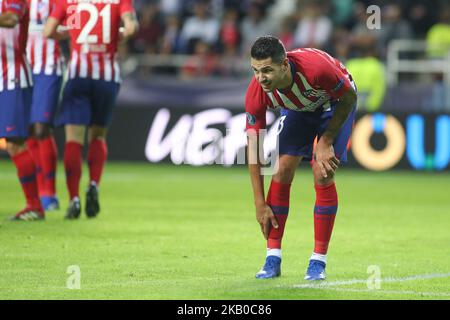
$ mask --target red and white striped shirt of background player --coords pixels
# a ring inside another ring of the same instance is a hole
[[[30,8],[30,21],[29,34],[27,46],[27,56],[31,66],[33,74],[57,75],[61,76],[63,71],[62,66],[62,57],[58,41],[51,39],[46,39],[43,35],[43,28],[47,19],[57,0],[27,0]]]
[[[134,13],[133,0],[106,0],[98,1],[58,0],[51,16],[60,21],[66,20],[67,27],[69,30],[71,41],[71,56],[68,68],[69,72],[69,80],[76,77],[83,78],[90,78],[96,80],[114,81],[120,83],[121,79],[120,74],[120,70],[117,58],[117,50],[119,39],[119,31],[122,15],[128,12]]]
[[[16,13],[19,17],[19,23],[13,28],[0,28],[0,92],[8,90],[13,90],[19,88],[27,88],[32,86],[32,77],[30,67],[26,57],[26,46],[29,22],[28,7],[26,0],[0,0],[0,13],[9,12]]]

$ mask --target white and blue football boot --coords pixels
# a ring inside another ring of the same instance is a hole
[[[307,280],[313,281],[318,280],[325,280],[326,276],[325,269],[326,265],[325,262],[324,262],[317,260],[312,260],[312,258],[309,262],[309,265],[306,272],[304,279]]]
[[[256,278],[259,279],[266,279],[278,277],[281,275],[281,258],[276,256],[267,256],[266,259],[265,263],[262,269],[256,274]]]

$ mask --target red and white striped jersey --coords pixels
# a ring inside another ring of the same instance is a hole
[[[0,92],[8,90],[13,90],[17,88],[26,88],[32,86],[32,77],[30,67],[26,57],[26,45],[28,33],[29,19],[29,9],[26,0],[0,0],[0,14],[7,12],[14,12],[19,18],[19,23],[13,28],[0,28]]]
[[[122,15],[128,12],[134,13],[132,0],[58,0],[51,16],[60,21],[65,21],[70,34],[71,42],[71,59],[68,67],[70,79],[77,77],[84,78],[91,78],[95,80],[101,79],[107,81],[121,82],[120,70],[117,58],[117,49],[119,38],[119,31]]]
[[[30,19],[29,34],[27,48],[27,56],[34,74],[57,75],[62,75],[62,57],[58,41],[51,39],[46,39],[43,35],[43,29],[46,21],[56,2],[56,0],[28,0],[30,11]]]
[[[280,90],[276,89],[271,92],[265,92],[254,76],[247,90],[245,104],[247,116],[247,129],[253,129],[257,130],[266,128],[266,109],[270,109],[279,107],[301,112],[313,112],[320,109],[326,110],[331,106],[331,102],[338,100],[341,96],[351,88],[356,89],[351,76],[343,64],[339,61],[321,50],[309,48],[302,48],[286,53],[290,63],[293,76],[293,82],[291,87],[285,90]]]

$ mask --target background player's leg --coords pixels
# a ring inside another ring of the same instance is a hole
[[[86,204],[85,208],[87,216],[91,218],[97,216],[100,210],[98,188],[107,156],[107,148],[106,139],[107,129],[108,128],[96,125],[91,125],[88,131],[89,148],[88,153],[88,162],[90,177],[90,182],[86,194]]]
[[[90,175],[90,183],[97,186],[99,185],[105,162],[107,158],[107,147],[106,140],[107,128],[94,125],[89,128],[88,133],[88,143],[89,141],[88,157],[87,157]]]
[[[36,177],[38,188],[39,196],[43,196],[44,192],[44,177],[41,164],[41,160],[38,140],[34,137],[33,133],[32,133],[26,142],[27,148],[28,149],[31,156],[32,157],[36,167]]]
[[[39,192],[42,204],[45,210],[54,210],[59,209],[59,202],[56,193],[56,182],[57,150],[52,127],[57,106],[62,81],[60,76],[52,75],[50,76],[42,74],[33,74],[33,80],[34,84],[31,111],[30,123],[32,123],[31,135],[28,141],[29,145],[37,145],[36,150],[33,154],[35,161],[38,166],[38,172]]]
[[[100,182],[107,156],[107,147],[106,142],[107,128],[111,122],[116,99],[120,86],[118,83],[103,81],[93,81],[92,84],[95,95],[90,97],[92,118],[90,122],[90,127],[88,133],[89,147],[88,156],[88,160],[90,175],[90,183],[86,195],[86,215],[91,218],[96,216],[100,211],[98,188]]]
[[[46,123],[34,123],[32,130],[32,138],[28,139],[28,144],[32,139],[38,144],[38,161],[35,156],[35,162],[40,164],[42,175],[42,184],[39,184],[39,194],[44,207],[48,210],[54,210],[59,208],[59,203],[56,194],[56,171],[58,155],[56,143],[53,135],[53,131],[50,125]]]
[[[44,177],[44,196],[56,196],[56,183],[55,179],[56,175],[57,158],[58,158],[56,142],[55,141],[52,129],[50,125],[45,123],[35,123],[34,128],[34,133],[38,140],[39,145],[42,168]]]
[[[70,200],[69,208],[65,217],[70,219],[74,218],[78,218],[80,212],[79,197],[79,187],[82,169],[82,151],[84,142],[85,132],[86,130],[84,126],[80,125],[69,125],[71,124],[65,126],[66,140],[64,156],[64,162],[66,177],[67,188],[68,188]]]
[[[19,139],[7,138],[7,151],[16,166],[18,176],[27,202],[26,209],[16,215],[17,219],[20,214],[32,211],[40,216],[30,217],[30,219],[43,218],[44,212],[41,206],[39,198],[38,189],[36,178],[36,167],[32,157],[26,146],[24,139]]]

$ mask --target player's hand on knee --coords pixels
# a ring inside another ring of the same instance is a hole
[[[334,153],[334,149],[332,145],[324,144],[319,142],[316,147],[314,158],[315,162],[320,170],[322,176],[326,179],[329,175],[333,175],[339,166],[340,162]]]
[[[278,228],[278,223],[274,214],[273,213],[272,209],[267,205],[263,206],[265,207],[257,208],[256,213],[256,217],[259,224],[260,224],[261,230],[265,238],[267,241],[271,227],[276,228]]]

